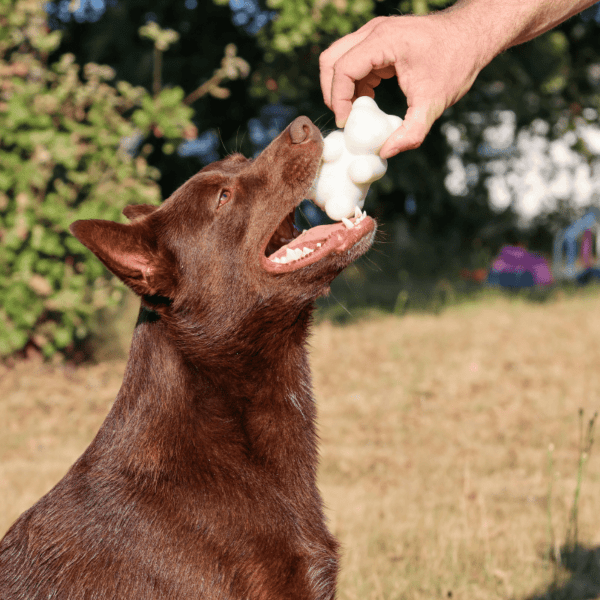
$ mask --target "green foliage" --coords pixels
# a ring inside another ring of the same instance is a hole
[[[38,0],[15,0],[0,4],[0,358],[21,350],[29,344],[36,346],[48,357],[57,352],[72,353],[77,343],[89,336],[93,315],[100,309],[113,305],[121,299],[123,288],[68,231],[69,224],[78,219],[100,218],[120,221],[122,208],[129,204],[160,202],[159,171],[143,157],[153,150],[149,144],[143,145],[141,156],[133,157],[131,151],[152,134],[163,139],[163,150],[167,151],[191,126],[192,109],[182,104],[183,92],[180,88],[166,89],[153,97],[144,89],[122,82],[115,87],[108,82],[114,78],[113,68],[90,63],[80,68],[72,54],[65,54],[50,65],[46,57],[60,44],[60,31],[48,32],[42,5]]]
[[[97,22],[55,21],[66,32],[57,50],[58,34],[45,32],[30,43],[42,58],[48,51],[54,62],[67,50],[75,55],[78,63],[109,63],[124,81],[117,84],[118,93],[129,107],[116,111],[136,127],[141,156],[160,171],[162,195],[166,197],[199,167],[199,158],[176,156],[174,136],[189,113],[186,106],[195,105],[194,124],[184,131],[185,138],[209,130],[218,133],[223,155],[236,150],[249,156],[257,150],[247,125],[267,103],[284,104],[287,114],[306,114],[326,132],[334,126],[331,112],[325,107],[319,83],[319,55],[328,45],[376,16],[427,13],[451,4],[453,0],[260,0],[259,5],[278,14],[254,36],[244,25],[233,23],[229,0],[211,0],[191,9],[182,0],[164,0],[152,4],[152,17],[158,25],[148,24],[148,0],[130,0],[106,4],[106,10]],[[496,169],[517,153],[514,140],[541,120],[548,124],[547,139],[560,137],[567,131],[576,131],[583,118],[590,121],[590,108],[600,109],[600,26],[593,6],[584,15],[574,17],[543,36],[501,54],[478,77],[471,91],[437,121],[421,147],[391,159],[386,177],[373,185],[366,209],[380,220],[380,245],[368,258],[378,264],[360,292],[367,302],[402,311],[422,304],[411,289],[409,299],[399,295],[398,274],[404,270],[414,279],[436,281],[465,267],[476,268],[489,264],[474,250],[476,240],[490,257],[505,242],[529,241],[531,249],[549,251],[554,230],[570,221],[568,197],[558,209],[538,220],[529,232],[520,228],[512,206],[498,213],[490,207],[487,182]],[[480,150],[489,147],[488,128],[498,126],[503,111],[511,111],[516,118],[513,144],[487,156]],[[377,101],[384,111],[402,116],[407,106],[394,78],[381,83],[377,91]],[[451,193],[445,185],[451,157],[458,157],[469,172],[464,192]],[[12,107],[14,119],[40,119],[49,118],[25,105]],[[0,191],[8,186],[15,168],[24,169],[21,159],[0,170]],[[17,44],[26,20],[13,10],[8,17]],[[593,169],[595,159],[580,140],[576,148],[586,155]],[[457,143],[449,143],[449,130],[459,133]],[[417,209],[407,212],[407,197]],[[69,178],[87,176],[70,170]],[[374,290],[380,290],[381,302],[373,298]],[[60,0],[49,0],[47,7],[57,6]]]
[[[278,15],[269,28],[261,31],[258,40],[267,51],[267,58],[273,57],[277,54],[289,54],[309,44],[322,44],[323,40],[335,39],[356,30],[376,15],[376,5],[374,0],[303,0],[291,2],[287,0],[266,0],[265,4],[269,8],[277,11]],[[425,14],[449,4],[448,0],[405,0],[398,4],[396,8],[387,14]],[[224,0],[215,0],[219,5]]]
[[[595,412],[585,425],[584,420],[584,409],[580,408],[578,418],[579,431],[578,458],[576,481],[572,504],[569,513],[568,524],[564,544],[560,547],[555,533],[553,511],[553,490],[557,474],[554,467],[554,444],[550,444],[548,448],[548,464],[549,482],[547,496],[547,525],[549,545],[549,556],[552,560],[553,566],[553,579],[550,590],[557,590],[559,586],[560,566],[565,567],[569,570],[574,571],[581,577],[586,577],[587,563],[594,561],[584,560],[588,551],[580,545],[579,534],[579,506],[585,466],[589,458],[594,441],[595,427],[599,413]],[[592,572],[591,579],[596,580],[596,573]],[[594,550],[589,553],[593,556]]]
[[[259,34],[259,39],[262,45],[275,52],[287,54],[302,46],[318,41],[323,34],[332,34],[336,36],[341,36],[351,32],[364,24],[373,16],[374,6],[374,0],[335,0],[331,2],[325,2],[321,0],[302,0],[291,2],[284,0],[266,0],[267,7],[277,11],[278,15],[267,34],[266,30]]]
[[[166,51],[169,47],[171,45],[179,40],[179,34],[175,31],[171,29],[162,29],[155,21],[151,21],[140,28],[139,32],[141,36],[152,40],[156,48],[161,51]]]
[[[441,9],[453,3],[453,0],[402,0],[399,4],[400,14],[404,14],[411,13],[417,15],[424,15],[436,10]]]

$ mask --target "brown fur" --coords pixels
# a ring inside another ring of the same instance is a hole
[[[316,484],[317,450],[314,403],[305,346],[313,299],[326,292],[333,277],[369,247],[376,226],[371,220],[367,234],[303,267],[266,267],[265,247],[316,177],[322,145],[320,133],[305,116],[298,118],[253,162],[237,154],[205,168],[183,185],[161,207],[133,206],[123,211],[133,221],[126,225],[96,220],[74,222],[72,232],[143,299],[123,384],[113,407],[92,443],[59,483],[13,524],[0,544],[0,600],[159,599],[332,599],[336,592],[337,542],[327,529]]]

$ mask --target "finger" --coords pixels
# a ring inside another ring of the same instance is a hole
[[[357,91],[353,97],[352,100],[352,105],[359,97],[363,97],[365,96],[370,98],[375,99],[375,93],[374,89],[364,86],[366,87],[359,86],[358,88],[357,86]]]
[[[402,124],[386,141],[380,152],[381,158],[387,159],[401,152],[419,147],[422,143],[430,130],[435,118],[431,113],[429,108],[422,106],[409,108]]]
[[[357,84],[367,85],[372,88],[376,87],[381,81],[382,77],[373,71],[362,79],[354,83]]]
[[[352,48],[364,40],[369,34],[379,19],[376,18],[370,21],[355,32],[351,33],[336,41],[326,50],[319,56],[320,72],[320,82],[325,104],[331,109],[331,93],[334,70],[334,66],[337,60]]]
[[[369,75],[355,83],[355,92],[352,101],[353,103],[356,98],[363,96],[375,97],[375,88],[380,84],[382,79],[386,79],[396,76],[395,67],[391,66],[386,68],[373,70]]]
[[[372,71],[386,68],[394,64],[394,59],[388,48],[373,36],[368,38],[353,47],[335,62],[332,82],[331,107],[336,117],[337,127],[343,127],[351,110],[351,100],[355,94],[355,82],[365,79]]]
[[[378,69],[373,69],[373,74],[383,79],[388,79],[393,77],[397,75],[397,72],[395,66],[391,65],[390,66]]]
[[[368,96],[374,99],[375,95],[374,89],[381,83],[381,78],[372,73],[363,79],[355,82],[355,92],[353,98],[353,102],[357,97],[364,96]]]

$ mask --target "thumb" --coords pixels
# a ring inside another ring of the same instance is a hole
[[[401,152],[417,148],[421,145],[430,130],[432,125],[436,118],[427,107],[410,107],[400,127],[394,131],[384,144],[380,152],[380,157],[386,159],[396,155]]]

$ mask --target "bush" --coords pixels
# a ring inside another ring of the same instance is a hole
[[[119,301],[123,293],[122,285],[68,232],[69,223],[82,218],[122,219],[121,210],[128,204],[160,202],[159,174],[144,158],[152,148],[142,144],[151,131],[162,136],[166,146],[173,148],[185,131],[195,130],[191,123],[192,109],[182,104],[183,92],[180,88],[161,90],[153,96],[142,88],[135,88],[125,82],[110,85],[115,73],[110,67],[88,64],[80,68],[71,54],[64,54],[55,64],[48,65],[47,56],[60,44],[60,31],[48,31],[44,10],[39,0],[14,0],[0,3],[0,359],[34,344],[48,358],[58,351],[69,355],[89,334],[94,313]]]

